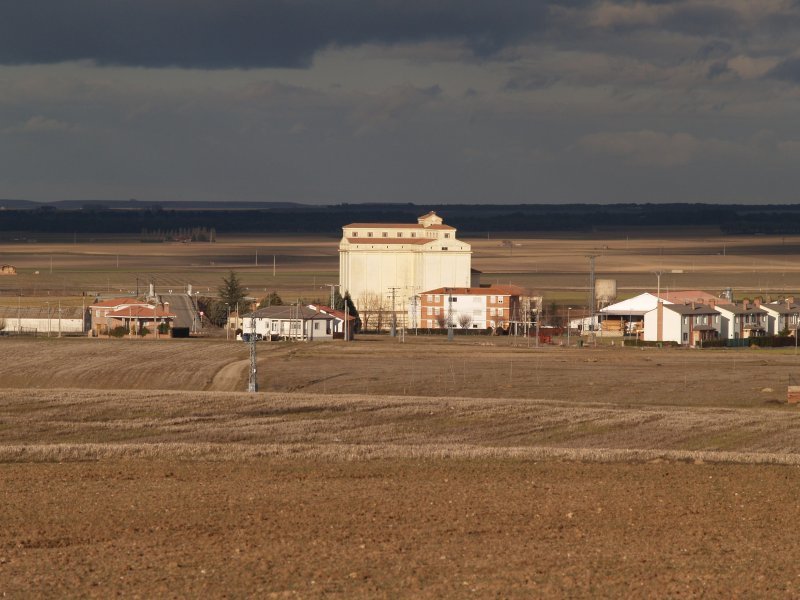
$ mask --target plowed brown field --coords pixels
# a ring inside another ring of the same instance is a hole
[[[8,597],[276,597],[280,598],[793,597],[800,595],[800,544],[795,533],[800,510],[800,413],[782,401],[800,362],[793,349],[692,351],[625,348],[530,348],[511,339],[395,340],[366,338],[352,344],[259,344],[261,394],[242,393],[246,346],[236,342],[3,339],[0,374],[0,593]]]

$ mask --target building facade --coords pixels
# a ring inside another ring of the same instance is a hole
[[[340,261],[340,290],[342,294],[349,293],[360,313],[394,314],[401,322],[421,292],[442,287],[469,287],[471,283],[471,246],[457,239],[455,228],[444,224],[441,218],[432,211],[418,219],[417,224],[379,223],[354,223],[344,226],[339,249]]]
[[[410,325],[426,329],[447,328],[451,322],[453,327],[465,329],[508,328],[512,322],[523,320],[521,305],[522,289],[514,285],[505,286],[453,288],[443,287],[423,292],[419,297],[419,302],[410,308]]]

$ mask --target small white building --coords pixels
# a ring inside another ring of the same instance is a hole
[[[243,334],[251,334],[255,323],[255,333],[268,340],[330,341],[334,339],[334,326],[335,316],[304,306],[272,306],[259,309],[243,316]]]
[[[90,322],[88,310],[83,310],[79,307],[63,307],[59,310],[58,306],[41,307],[16,307],[10,306],[0,307],[0,334],[12,335],[21,334],[44,336],[54,336],[82,334],[88,331]]]
[[[723,317],[713,306],[695,303],[687,304],[667,304],[663,302],[659,302],[656,308],[644,314],[644,341],[668,341],[690,346],[702,345],[702,342],[720,337]]]

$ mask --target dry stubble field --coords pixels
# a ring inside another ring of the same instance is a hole
[[[800,593],[797,540],[800,415],[784,402],[786,386],[800,378],[800,361],[793,350],[666,350],[627,348],[534,348],[509,338],[441,340],[410,337],[405,344],[364,336],[353,344],[259,344],[261,395],[243,394],[247,360],[245,345],[215,341],[0,339],[0,592],[7,597],[47,596],[384,597],[797,597]],[[738,295],[775,294],[800,288],[796,238],[732,238],[697,232],[694,236],[575,239],[519,238],[510,250],[498,240],[470,240],[485,281],[512,281],[544,291],[546,300],[581,301],[586,283],[586,254],[598,253],[598,275],[616,277],[625,294],[653,286],[653,270],[666,271],[661,283],[673,288],[736,289]],[[19,288],[33,306],[60,294],[80,304],[76,291],[133,289],[136,275],[154,274],[159,287],[214,287],[228,268],[238,270],[252,290],[276,289],[289,297],[314,297],[336,272],[336,239],[288,238],[271,240],[239,238],[214,245],[144,245],[136,243],[12,244],[0,245],[0,258],[21,268],[21,276],[0,281],[0,293],[13,305]],[[266,265],[277,255],[277,276]]]
[[[351,344],[259,344],[262,394],[243,393],[246,350],[244,344],[204,341],[3,339],[0,369],[0,472],[4,505],[0,518],[0,590],[8,596],[106,596],[439,597],[795,597],[800,593],[799,548],[793,532],[799,513],[800,412],[780,402],[800,363],[793,351],[745,350],[690,351],[625,348],[530,348],[507,338],[445,340],[364,338]]]

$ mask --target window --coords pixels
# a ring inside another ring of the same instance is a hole
[[[442,247],[442,251],[447,251],[448,249],[448,247]]]
[[[278,332],[278,328],[279,322],[277,321],[272,321],[271,328],[272,331],[274,332]]]
[[[433,300],[433,295],[428,294],[427,296],[427,300],[428,302],[432,302]]]
[[[399,238],[402,237],[402,232],[397,232],[396,236]]]
[[[368,232],[367,236],[369,237],[373,237],[373,232]]]
[[[498,302],[499,304],[503,304],[504,302],[504,298],[502,296],[498,296]]]
[[[352,237],[358,237],[358,232],[356,231],[354,232],[352,232]]]
[[[445,233],[444,236],[445,238],[449,238],[450,236],[450,234],[449,233]]]
[[[427,320],[427,326],[428,328],[432,328],[433,326],[433,321],[431,320]]]
[[[413,238],[417,237],[416,236],[416,232],[413,232],[409,235]]]
[[[496,310],[495,308],[491,308],[490,311],[490,316],[496,316]]]
[[[684,332],[683,335],[683,342],[687,342],[688,340],[688,333]]]
[[[490,299],[490,303],[496,303],[496,296],[491,296]]]
[[[387,236],[388,238],[388,232],[382,232],[382,237],[386,238]]]
[[[432,315],[433,313],[433,307],[429,307],[431,306],[427,307],[427,313],[428,315]]]
[[[435,302],[438,303],[440,302],[440,295],[435,295]]]
[[[314,330],[319,330],[320,328],[320,323],[318,322],[314,322]]]
[[[452,297],[450,298],[452,302],[456,302],[458,301],[458,297],[454,297],[450,296]]]

